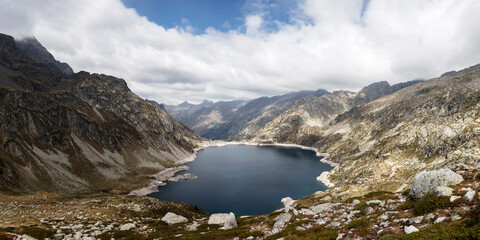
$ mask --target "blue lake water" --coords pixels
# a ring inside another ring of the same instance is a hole
[[[266,214],[282,207],[281,199],[288,196],[294,199],[298,199],[312,194],[316,191],[324,190],[328,187],[315,179],[324,171],[330,171],[332,167],[319,161],[319,157],[312,151],[296,148],[273,146],[262,146],[231,145],[220,147],[210,147],[199,152],[195,160],[187,164],[190,168],[189,172],[199,177],[191,180],[182,180],[178,182],[169,182],[165,187],[159,187],[160,191],[149,195],[155,198],[168,201],[183,202],[195,205],[210,213],[223,213],[234,212],[236,216]]]

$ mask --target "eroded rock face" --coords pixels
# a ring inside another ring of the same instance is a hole
[[[446,187],[457,184],[461,183],[463,181],[463,177],[449,169],[438,169],[440,170],[428,171],[423,171],[417,174],[415,178],[414,182],[410,189],[410,194],[413,198],[417,199],[422,197],[428,193],[439,193],[439,189],[443,189],[440,187]]]
[[[87,191],[91,192],[116,190],[127,191],[147,185],[145,177],[156,173],[189,156],[193,151],[194,141],[200,138],[182,125],[174,120],[163,110],[142,99],[130,91],[124,80],[109,76],[84,72],[74,73],[67,73],[38,47],[29,52],[19,47],[12,37],[0,34],[0,156],[0,192],[10,192],[31,193],[40,190],[65,194]]]

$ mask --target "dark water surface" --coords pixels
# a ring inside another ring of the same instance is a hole
[[[294,199],[302,198],[320,190],[325,190],[327,187],[315,179],[324,171],[330,171],[332,167],[319,161],[314,152],[297,148],[270,146],[229,145],[220,147],[210,147],[198,152],[198,156],[194,161],[187,164],[190,168],[189,172],[197,176],[197,179],[189,180],[182,180],[178,182],[170,182],[165,186],[160,188],[160,192],[149,195],[155,198],[168,201],[183,202],[198,206],[210,213],[234,212],[236,216],[266,214],[282,207],[281,199],[288,196]]]

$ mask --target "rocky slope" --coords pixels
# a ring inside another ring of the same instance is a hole
[[[410,86],[366,104],[355,105],[349,110],[340,114],[331,121],[327,118],[317,117],[317,127],[307,121],[313,117],[301,118],[309,113],[308,106],[317,102],[311,100],[297,106],[298,111],[285,113],[273,121],[277,122],[261,130],[262,135],[252,140],[287,142],[316,147],[322,152],[330,153],[330,160],[341,164],[328,175],[337,188],[331,189],[340,196],[350,196],[361,195],[371,191],[383,190],[388,191],[403,191],[417,172],[426,169],[433,169],[452,165],[458,163],[478,163],[480,154],[479,140],[480,128],[479,102],[480,98],[480,64],[461,71]],[[342,100],[347,108],[355,98],[345,94]],[[322,108],[328,110],[334,105],[322,105]],[[329,103],[324,95],[322,101]]]
[[[174,120],[164,111],[145,101],[130,91],[124,80],[109,76],[84,72],[72,74],[65,65],[58,62],[36,41],[29,40],[17,42],[11,37],[1,34],[0,40],[0,193],[30,193],[40,190],[70,194],[85,192],[112,191],[118,190],[125,191],[148,184],[148,176],[190,156],[193,151],[194,141],[201,139],[182,125]]]
[[[198,208],[181,203],[170,203],[146,197],[120,196],[85,198],[66,198],[55,194],[37,193],[31,197],[0,196],[0,239],[56,239],[216,239],[220,240],[245,239],[339,239],[477,239],[480,225],[480,211],[476,207],[480,200],[478,193],[480,189],[479,175],[480,171],[477,166],[459,164],[452,167],[454,171],[443,169],[443,175],[438,172],[425,172],[418,175],[410,193],[372,192],[363,196],[348,199],[343,201],[335,198],[327,192],[318,192],[304,199],[296,200],[289,198],[281,199],[285,207],[270,214],[258,216],[244,216],[235,218],[234,214],[214,214],[210,216]],[[418,199],[412,198],[413,189],[424,191],[441,187],[451,190],[440,195],[429,193]],[[447,184],[449,176],[459,180]],[[225,222],[231,222],[232,226],[227,228]]]
[[[179,105],[175,109],[188,117],[184,118],[180,121],[198,133],[203,137],[216,140],[237,140],[253,137],[257,131],[277,116],[293,106],[299,100],[305,97],[312,96],[321,96],[329,92],[321,89],[316,91],[307,91],[295,92],[279,96],[269,97],[263,97],[246,102],[244,101],[218,102],[209,107],[204,107],[190,114],[186,114]],[[180,113],[176,112],[177,117]],[[172,113],[173,109],[168,111]]]

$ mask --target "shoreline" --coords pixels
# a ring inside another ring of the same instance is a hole
[[[198,152],[209,147],[219,147],[233,145],[262,146],[276,146],[292,148],[298,148],[315,152],[317,157],[322,157],[321,162],[329,165],[334,168],[338,166],[338,164],[327,159],[331,155],[327,153],[320,153],[317,148],[295,144],[273,143],[262,143],[239,141],[232,141],[228,142],[219,140],[211,140],[209,141],[201,142],[198,147],[194,148],[194,152],[189,156],[175,163],[181,166],[178,166],[165,169],[151,176],[155,178],[147,187],[131,191],[128,195],[145,196],[159,191],[159,187],[167,185],[170,178],[175,178],[175,173],[182,171],[186,171],[190,168],[182,164],[194,161],[196,159]],[[321,182],[329,188],[335,186],[328,179],[329,170],[321,173],[316,179]],[[192,179],[197,177],[193,175]]]

